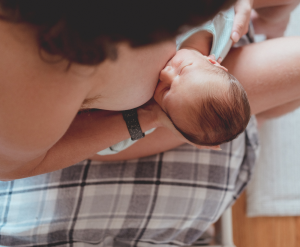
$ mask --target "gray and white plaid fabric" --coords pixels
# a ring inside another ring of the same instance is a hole
[[[234,202],[249,180],[255,160],[258,143],[254,119],[252,119],[245,132],[232,142],[222,145],[222,151],[199,150],[189,145],[184,145],[170,151],[140,159],[118,162],[96,162],[87,160],[62,170],[38,176],[7,182],[0,182],[0,246],[111,246],[124,247],[134,246],[143,247],[157,245],[161,247],[192,244],[198,239],[211,223],[215,222],[226,208]]]

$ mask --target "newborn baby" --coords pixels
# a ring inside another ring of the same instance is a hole
[[[168,62],[165,68],[161,71],[158,85],[154,94],[154,98],[168,116],[178,131],[187,139],[191,142],[196,144],[208,146],[214,146],[232,140],[245,130],[250,118],[250,107],[245,90],[243,88],[236,78],[227,72],[227,69],[222,66],[211,57],[204,56],[199,51],[194,48],[189,47],[178,51],[174,57]]]

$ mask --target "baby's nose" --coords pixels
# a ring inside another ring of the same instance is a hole
[[[166,83],[171,83],[174,78],[176,75],[174,68],[171,66],[167,66],[161,71],[160,76],[160,80],[165,82]]]
[[[171,66],[167,66],[162,70],[167,71],[171,71],[172,69],[172,67]]]

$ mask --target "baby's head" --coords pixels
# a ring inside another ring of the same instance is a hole
[[[178,51],[174,57],[169,61],[167,65],[160,73],[160,80],[155,91],[154,98],[168,116],[173,123],[176,129],[187,139],[191,142],[199,145],[214,146],[232,140],[245,130],[250,118],[250,107],[245,90],[237,80],[233,76],[228,73],[226,69],[213,60],[194,50],[183,49]]]

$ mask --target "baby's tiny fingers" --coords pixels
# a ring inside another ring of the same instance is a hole
[[[216,60],[215,55],[213,54],[209,55],[208,57],[214,60]]]

